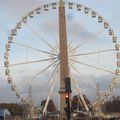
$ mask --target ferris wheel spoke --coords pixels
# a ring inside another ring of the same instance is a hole
[[[75,66],[70,63],[69,63],[72,68],[80,75],[78,76],[84,76]],[[88,84],[90,84],[94,87],[92,88],[96,88],[96,87],[88,78],[88,81],[87,81],[83,79],[85,83],[86,82]],[[85,77],[86,77],[86,76],[85,75]]]
[[[50,31],[56,44],[56,48],[55,46],[56,51],[59,51],[59,45],[57,40],[53,32],[51,31]],[[50,27],[50,24],[47,24],[48,27]]]
[[[74,48],[69,51],[69,53],[70,53],[76,50],[81,47],[82,47],[90,41],[94,39],[89,39],[87,40],[86,40],[81,43]],[[95,34],[96,37],[100,35],[104,30],[103,28],[96,33]]]
[[[49,83],[51,81],[57,70],[60,63],[61,62],[58,62],[55,67],[55,68],[52,73],[48,81]]]
[[[56,49],[59,53],[59,45],[55,36],[54,35],[54,39],[56,44]]]
[[[88,80],[87,81],[83,79],[85,83],[86,81],[87,85],[91,85],[94,89],[96,89],[96,85],[94,85],[90,79],[90,78],[85,75],[85,76],[81,73],[80,72],[74,65],[70,64],[71,66],[79,75],[80,76],[86,77]],[[100,94],[103,95],[104,91],[100,89]],[[85,84],[85,86],[86,86],[86,85]]]
[[[57,78],[55,79],[55,77],[58,77],[58,69],[59,63],[57,63],[55,68],[51,76],[51,80],[48,81],[52,81],[51,84],[55,83],[54,82],[54,80],[58,80]],[[38,99],[38,96],[36,100],[40,101],[40,96]],[[48,84],[47,83],[47,85],[48,85]],[[42,86],[43,86],[43,85],[42,84]],[[43,89],[44,89],[44,88],[43,87]]]
[[[53,62],[46,67],[44,68],[39,72],[33,76],[31,80],[35,79],[36,78],[42,73],[49,69],[51,67],[55,65],[53,64],[57,64],[58,60],[57,60]]]
[[[53,60],[58,59],[56,58],[50,58],[48,59],[44,59],[32,61],[22,62],[20,63],[10,64],[10,67],[22,65],[27,64],[37,63],[42,62]]]
[[[76,89],[76,91],[79,96],[80,97],[79,102],[81,101],[83,106],[84,106],[87,111],[89,110],[88,106],[84,98],[82,93],[77,84],[72,74],[71,73],[71,77]]]
[[[81,28],[81,24],[83,26],[85,22],[85,20],[86,20],[88,15],[86,13],[86,15],[81,22],[73,34],[74,34],[72,40],[69,42],[68,47],[69,49],[71,45],[76,38],[78,34],[82,29]]]
[[[57,63],[56,64],[54,70],[53,70],[51,75],[47,82],[47,83],[50,82],[54,75],[58,67],[60,62],[59,62]]]
[[[70,53],[76,50],[88,42],[90,40],[86,40],[84,41],[80,44],[74,48],[69,51],[69,53]]]
[[[73,59],[71,60],[77,63],[81,64],[85,66],[99,70],[113,74],[116,74],[114,72],[106,69],[95,66],[88,64],[85,63],[80,61],[74,60]]]
[[[27,24],[25,24],[31,31],[33,34],[40,38],[40,40],[44,42],[44,43],[48,45],[48,47],[49,47],[57,53],[59,52],[51,45],[43,38],[40,34],[29,25]]]
[[[27,45],[15,42],[12,42],[13,44],[18,45],[22,47],[26,47],[25,48],[33,50],[39,52],[51,55],[58,56],[57,54],[52,53],[45,51],[35,48],[32,47]]]
[[[106,49],[108,50],[104,50],[92,52],[81,53],[79,54],[80,53],[77,54],[69,55],[69,57],[78,56],[91,55],[99,53],[105,53],[114,51],[116,49]]]
[[[49,79],[45,84],[40,87],[45,87],[44,86],[44,85],[48,85],[48,82],[50,82],[55,75],[59,65],[59,63],[57,63],[54,70],[53,71]],[[24,85],[28,84],[29,79],[25,80],[23,80],[19,83],[17,84],[20,85],[18,84],[22,85],[21,87]],[[21,84],[21,83],[22,83],[23,84]],[[43,89],[44,89],[45,88],[43,88]]]
[[[44,114],[46,112],[49,101],[52,94],[55,83],[57,79],[56,77],[57,75],[56,73],[53,78],[53,82],[51,83],[51,87],[50,87],[48,95],[47,100],[44,107],[43,112]],[[55,78],[56,78],[56,79],[55,80]]]
[[[105,29],[103,28],[99,30],[96,34],[96,36],[100,35]]]

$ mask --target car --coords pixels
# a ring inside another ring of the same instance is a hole
[[[10,112],[9,113],[8,109],[0,109],[0,120],[12,120],[12,118]]]

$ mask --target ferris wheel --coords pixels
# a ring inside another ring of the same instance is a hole
[[[53,90],[54,95],[58,93],[59,89],[59,83],[60,75],[59,71],[61,62],[60,63],[59,36],[59,13],[58,15],[59,2],[55,2],[48,4],[42,5],[35,9],[30,12],[24,16],[22,18],[11,31],[6,45],[6,49],[4,54],[5,62],[4,60],[5,68],[5,72],[8,82],[11,86],[12,91],[15,91],[16,96],[23,102],[27,102],[26,95],[27,97],[28,92],[27,90],[30,84],[32,86],[33,94],[33,99],[37,102],[46,95],[51,94]],[[100,95],[102,100],[106,100],[114,91],[117,86],[120,73],[120,46],[117,41],[117,37],[107,21],[98,13],[90,8],[78,3],[64,2],[66,13],[67,42],[68,56],[68,61],[70,76],[72,82],[73,94],[76,94],[74,90],[78,91],[78,93],[80,88],[81,93],[87,95],[88,98],[93,100],[96,96],[96,85],[99,84],[100,88]],[[53,88],[55,83],[57,85]]]

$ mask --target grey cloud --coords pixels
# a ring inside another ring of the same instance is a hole
[[[75,75],[75,77],[77,81],[78,85],[80,89],[83,93],[84,94],[88,95],[87,96],[91,101],[92,102],[95,100],[96,96],[96,88],[94,88],[93,87],[89,82],[84,82],[87,81],[91,81],[95,86],[96,87],[97,83],[99,83],[100,90],[105,91],[107,90],[112,80],[113,76],[109,74],[104,75],[100,76],[93,75],[90,74],[86,76],[88,77],[86,78],[83,77],[83,78],[77,75]],[[118,88],[120,85],[119,83]]]
[[[2,12],[7,12],[9,15],[11,19],[11,17],[15,17],[19,16],[17,17],[23,16],[29,12],[36,8],[44,3],[44,4],[50,2],[48,0],[44,1],[45,0],[34,0],[36,1],[32,0],[21,0],[23,1],[17,0],[0,0],[0,8],[4,11]]]
[[[72,19],[73,21],[74,15],[72,13],[68,13],[70,14],[67,14],[67,19],[71,21]]]
[[[85,29],[79,33],[79,36],[83,37],[81,38],[85,40],[91,39],[93,40],[97,39],[96,35],[93,33]]]
[[[49,92],[50,84],[48,83],[48,79],[47,79],[48,74],[50,74],[50,71],[43,75],[47,77],[42,77],[40,78],[42,79],[37,79],[32,81],[31,83],[32,87],[33,100],[38,102],[39,105],[40,101],[47,98]],[[75,75],[78,82],[78,84],[81,90],[82,87],[82,91],[86,92],[82,94],[86,94],[88,98],[92,101],[94,101],[94,98],[96,98],[96,89],[94,88],[90,85],[86,85],[84,89],[83,86],[87,83],[80,81],[80,77],[77,75]],[[15,101],[19,101],[20,100],[16,99],[15,94],[16,93],[12,92],[9,85],[7,85],[7,82],[4,82],[4,87],[3,87],[1,92],[0,93],[3,97],[0,100],[1,101],[7,101],[5,102],[13,101],[11,102]],[[88,75],[90,80],[94,80],[92,81],[95,85],[98,83],[100,84],[100,88],[102,88],[102,90],[106,90],[107,85],[108,87],[108,82],[110,82],[112,77],[113,76],[108,75],[104,75],[99,77],[97,77],[93,75]],[[54,99],[57,105],[58,101],[57,102],[58,98],[59,84],[59,78],[58,81],[57,81],[55,86],[54,89],[52,96]],[[28,81],[25,85],[19,86],[18,84],[18,87],[21,87],[20,91],[21,91],[23,96],[28,96],[28,91],[29,83]],[[27,79],[29,80],[32,77],[31,76],[27,76],[27,75],[22,78]],[[97,81],[93,81],[95,80],[97,80]],[[119,90],[120,89],[116,90],[119,91]],[[21,84],[23,84],[22,82]],[[73,90],[74,92],[74,89]]]
[[[11,88],[9,84],[8,85],[6,79],[0,78],[0,103],[5,102],[10,102],[8,103],[13,102],[19,101],[18,100],[15,95],[15,93],[11,91]]]

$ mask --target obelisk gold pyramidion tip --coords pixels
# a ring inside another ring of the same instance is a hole
[[[59,7],[64,7],[64,3],[63,0],[60,0]]]

